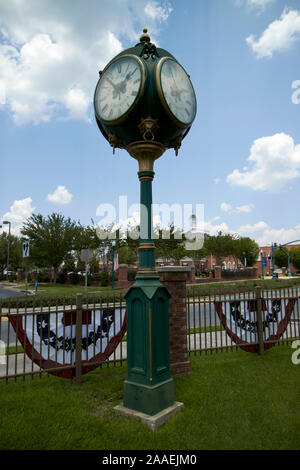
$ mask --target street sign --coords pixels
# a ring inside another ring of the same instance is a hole
[[[263,258],[263,267],[267,267],[267,258],[265,255]]]
[[[23,258],[25,258],[29,257],[30,252],[29,247],[29,241],[25,241],[24,243],[23,241],[22,248],[22,252]]]
[[[88,263],[91,259],[93,255],[93,254],[92,250],[88,249],[82,249],[81,252],[80,258],[82,262]]]

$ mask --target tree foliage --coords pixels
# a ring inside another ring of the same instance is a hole
[[[290,258],[292,263],[297,270],[300,270],[300,247],[292,247],[290,250]]]
[[[10,234],[10,246],[9,265],[9,269],[15,271],[22,266],[23,262],[22,253],[22,241],[20,238]],[[8,238],[9,236],[7,232],[3,232],[0,236],[0,272],[3,272],[7,268],[8,246]]]
[[[279,249],[277,249],[274,251],[274,255],[275,265],[279,267],[280,268],[289,266],[288,265],[288,257],[286,253]]]
[[[30,258],[38,267],[42,267],[46,266],[50,268],[54,267],[55,279],[57,270],[68,254],[77,246],[79,238],[79,232],[77,224],[69,218],[57,213],[53,213],[46,218],[40,214],[33,214],[24,224],[21,233],[30,240]]]

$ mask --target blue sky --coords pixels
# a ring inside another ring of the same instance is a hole
[[[220,229],[256,239],[261,245],[300,239],[299,194],[300,150],[300,5],[298,0],[175,0],[164,1],[144,0],[73,0],[71,9],[68,0],[0,0],[0,109],[1,177],[0,219],[12,220],[14,233],[18,233],[22,222],[34,212],[46,215],[56,211],[87,224],[98,219],[96,215],[97,207],[104,202],[118,206],[118,196],[127,195],[129,205],[139,202],[139,185],[137,177],[137,163],[123,150],[116,149],[116,155],[98,129],[94,119],[92,102],[99,71],[117,53],[137,43],[143,28],[147,27],[153,42],[171,52],[190,74],[197,97],[198,112],[192,127],[176,158],[173,150],[168,150],[156,163],[153,193],[155,203],[204,204],[206,230],[213,233]]]

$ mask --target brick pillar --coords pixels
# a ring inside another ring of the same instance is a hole
[[[216,281],[217,280],[221,281],[222,274],[222,270],[220,266],[215,266],[214,271]]]
[[[118,280],[116,284],[120,287],[125,288],[123,289],[128,289],[132,283],[129,282],[127,278],[128,272],[128,265],[126,264],[120,264],[118,270]]]
[[[165,266],[157,268],[157,270],[160,275],[160,279],[171,295],[169,307],[170,344],[170,365],[172,377],[175,377],[187,375],[191,373],[190,361],[188,360],[187,337],[187,323],[186,300],[186,284],[190,273],[191,267],[187,266],[182,267],[176,266]]]
[[[259,271],[258,267],[254,267],[253,269],[254,273],[254,279],[258,279],[259,277]]]

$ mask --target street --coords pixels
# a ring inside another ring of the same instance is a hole
[[[0,284],[0,298],[4,298],[18,296],[22,296],[27,295],[23,292],[20,292],[7,286],[4,284]]]

